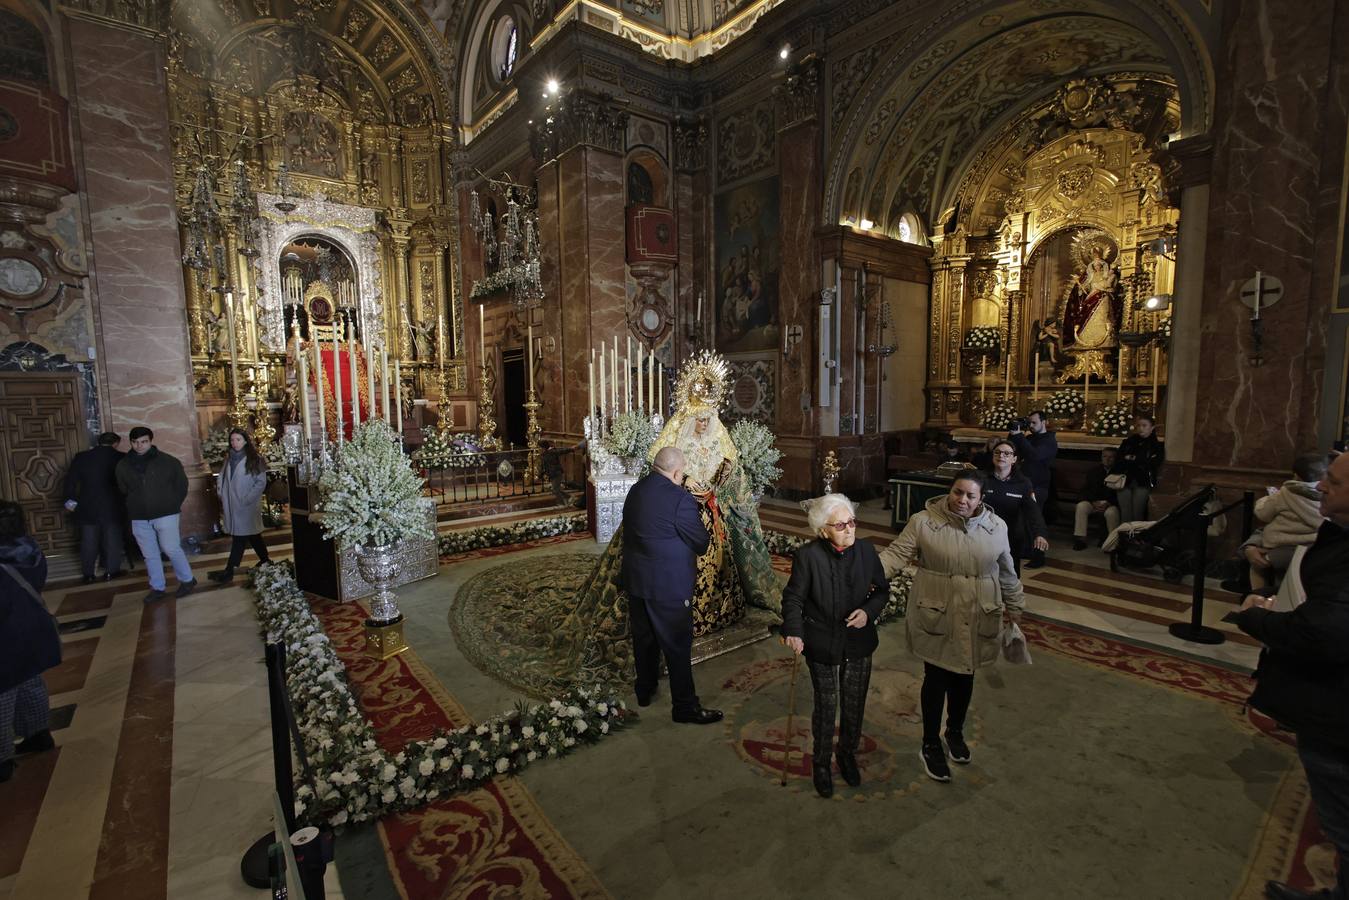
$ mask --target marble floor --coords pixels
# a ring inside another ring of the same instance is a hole
[[[250,595],[240,582],[225,588],[202,588],[186,599],[143,605],[144,582],[133,575],[111,584],[53,583],[45,594],[62,627],[67,657],[60,668],[47,673],[58,750],[22,760],[13,780],[0,786],[0,900],[60,900],[189,897],[195,900],[263,896],[242,883],[238,867],[243,850],[270,828],[273,805],[271,751],[262,642],[254,620]],[[1166,625],[1188,619],[1190,588],[1144,575],[1110,573],[1108,559],[1096,549],[1072,552],[1056,538],[1046,568],[1025,571],[1029,609],[1036,615],[1245,670],[1253,667],[1259,649],[1218,620],[1237,598],[1210,588],[1206,617],[1232,638],[1215,647],[1185,643],[1169,635]],[[804,516],[797,505],[766,500],[762,515],[765,527],[804,534]],[[888,511],[863,507],[861,536],[881,544],[893,538]],[[193,557],[198,577],[223,564],[223,553]],[[271,538],[275,557],[284,558],[291,550],[281,535]],[[329,898],[342,895],[332,866],[326,876]],[[487,520],[459,520],[454,528],[472,527]],[[490,519],[504,521],[540,515],[536,512]]]

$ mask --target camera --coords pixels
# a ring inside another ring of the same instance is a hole
[[[1028,432],[1030,429],[1029,419],[1025,417],[1021,417],[1013,420],[1011,426],[1011,430],[1015,432]]]

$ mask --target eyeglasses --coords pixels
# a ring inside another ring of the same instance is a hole
[[[854,517],[850,519],[842,522],[834,523],[827,523],[827,527],[831,528],[837,531],[845,531],[856,527],[857,521]]]
[[[993,456],[1000,456],[1015,457],[1016,453],[1013,451],[994,451]]]

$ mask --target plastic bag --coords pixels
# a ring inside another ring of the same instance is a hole
[[[1025,637],[1018,624],[1013,621],[1008,628],[1003,631],[1002,642],[1002,651],[1004,659],[1010,664],[1017,665],[1028,665],[1032,662]]]

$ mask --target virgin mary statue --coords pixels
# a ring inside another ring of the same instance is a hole
[[[686,488],[698,500],[702,521],[711,538],[708,550],[699,557],[692,608],[695,640],[741,621],[749,605],[761,608],[780,618],[782,584],[772,567],[758,517],[735,446],[716,412],[726,397],[729,369],[723,357],[705,349],[683,366],[674,389],[675,410],[649,451],[648,462],[665,446],[678,447],[686,457]],[[628,678],[632,668],[627,599],[616,583],[621,569],[622,530],[620,526],[580,592],[576,608],[566,616],[557,633],[560,640],[574,642],[578,681],[611,681]]]

